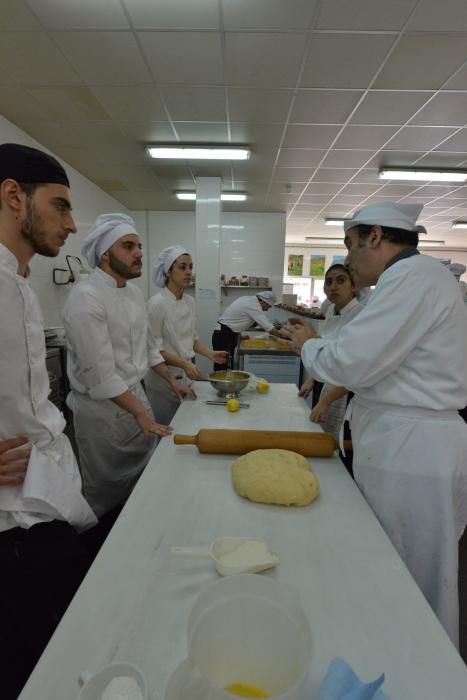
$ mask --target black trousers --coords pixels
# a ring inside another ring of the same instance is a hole
[[[224,350],[229,352],[230,357],[233,359],[240,335],[239,333],[233,331],[227,326],[220,324],[220,330],[214,330],[212,337],[212,346],[214,350]],[[228,369],[229,366],[227,362],[223,364],[214,363],[214,371]]]
[[[1,672],[2,676],[0,695],[3,700],[16,700],[87,572],[95,556],[119,513],[119,509],[108,514],[95,527],[80,535],[68,523],[57,521],[37,524],[28,529],[17,527],[0,533],[0,631],[2,638]]]

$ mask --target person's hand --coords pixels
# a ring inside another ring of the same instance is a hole
[[[185,373],[189,379],[196,380],[203,379],[203,375],[201,371],[194,363],[189,360],[186,360],[183,367]]]
[[[26,471],[30,454],[30,447],[20,449],[16,449],[28,443],[28,438],[21,436],[6,440],[0,440],[0,486],[21,485],[24,480],[24,474]]]
[[[147,413],[141,413],[134,417],[143,433],[145,441],[148,442],[149,440],[150,434],[156,434],[162,437],[170,435],[173,431],[173,427],[169,426],[162,425],[156,422],[152,416]]]
[[[288,321],[288,325],[282,328],[281,330],[284,336],[288,341],[289,346],[299,354],[303,345],[307,340],[319,338],[320,337],[316,332],[311,325],[300,319],[292,317]]]
[[[310,416],[310,420],[315,423],[319,423],[323,422],[326,418],[329,412],[330,404],[324,400],[320,399],[314,407],[311,412]]]
[[[174,379],[171,385],[173,390],[180,401],[186,398],[195,399],[197,398],[197,396],[193,389],[185,384],[184,382],[176,379]]]
[[[310,377],[303,383],[297,395],[304,398],[308,397],[313,388],[314,382],[314,378]]]
[[[216,364],[225,364],[228,362],[229,358],[229,352],[227,351],[217,350],[219,351],[213,351],[212,354],[212,361]]]

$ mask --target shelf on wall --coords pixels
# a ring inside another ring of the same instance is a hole
[[[255,289],[268,290],[272,290],[272,287],[268,286],[268,287],[261,286],[241,285],[221,285],[220,284],[221,288],[229,289]]]

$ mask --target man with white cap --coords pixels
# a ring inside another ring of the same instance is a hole
[[[458,595],[458,542],[467,523],[467,430],[457,411],[467,404],[467,317],[457,285],[451,274],[435,259],[418,253],[418,233],[422,230],[415,222],[423,206],[395,203],[369,205],[359,210],[345,224],[345,244],[348,250],[347,263],[358,285],[376,285],[365,309],[333,339],[322,339],[309,327],[292,318],[289,331],[292,347],[300,351],[305,368],[323,381],[344,386],[356,394],[350,405],[355,479],[394,545],[454,643],[458,646],[459,624]]]
[[[71,389],[67,402],[72,411],[85,495],[99,518],[123,502],[130,493],[156,446],[154,435],[166,436],[172,432],[170,427],[158,424],[154,419],[141,382],[148,370],[146,308],[141,289],[127,281],[142,276],[141,243],[133,221],[129,216],[117,213],[100,215],[83,243],[83,254],[94,271],[72,290],[65,304],[63,315],[68,347],[68,373]],[[175,382],[164,364],[156,369],[165,375],[168,381]]]
[[[160,288],[160,292],[151,297],[148,303],[148,346],[149,362],[152,368],[157,370],[160,363],[167,363],[170,373],[182,382],[192,399],[197,397],[189,385],[191,380],[203,379],[202,373],[193,361],[196,352],[214,361],[224,362],[226,353],[213,351],[202,343],[196,330],[194,299],[183,291],[192,283],[193,260],[191,256],[184,246],[175,245],[163,249],[156,258],[153,270],[152,279],[155,286]],[[160,422],[170,422],[179,406],[180,399],[168,384],[155,372],[151,370],[145,378],[146,391],[155,417]]]
[[[281,331],[277,330],[264,313],[278,301],[274,293],[270,291],[262,291],[253,296],[241,296],[226,307],[218,320],[219,329],[214,330],[212,337],[212,345],[215,350],[226,350],[232,359],[235,352],[241,332],[245,331],[257,323],[265,332],[275,336],[281,336]],[[214,370],[220,370],[228,368],[228,362],[222,364],[214,363]]]
[[[0,144],[0,522],[0,628],[2,632],[2,667],[1,694],[6,700],[17,697],[86,573],[92,560],[78,532],[91,528],[98,521],[82,495],[79,469],[68,438],[64,435],[65,419],[48,397],[50,389],[45,359],[46,353],[42,315],[38,300],[27,279],[30,261],[37,254],[49,257],[57,256],[69,235],[77,232],[71,212],[69,181],[63,166],[48,153],[20,144]]]

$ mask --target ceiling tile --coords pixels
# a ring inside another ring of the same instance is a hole
[[[321,167],[325,168],[346,167],[353,167],[357,168],[362,167],[372,158],[373,151],[354,150],[342,150],[332,149],[323,162]]]
[[[443,197],[447,195],[453,198],[459,197],[463,198],[467,197],[467,187],[458,187],[452,184],[453,185],[426,185],[418,188],[417,192],[423,196],[428,195],[433,197]]]
[[[109,116],[114,120],[129,121],[155,121],[166,120],[167,116],[164,109],[158,90],[154,87],[150,85],[142,86],[96,86],[91,88],[93,93],[99,101]]]
[[[27,89],[27,93],[48,112],[51,120],[71,120],[75,121],[84,120],[109,120],[109,115],[105,110],[88,87],[82,86],[53,86],[49,87],[31,87]]]
[[[69,63],[61,52],[47,35],[41,32],[2,32],[0,46],[0,63],[4,71],[18,83],[31,84],[55,84],[59,83],[72,84],[82,83],[81,78]]]
[[[279,167],[276,168],[274,175],[274,181],[286,183],[301,183],[306,184],[314,174],[316,168],[310,167]]]
[[[286,118],[293,95],[293,90],[253,89],[246,89],[229,87],[228,92],[230,119],[236,122],[241,122],[250,121],[254,123],[282,123]]]
[[[394,41],[394,36],[371,35],[327,34],[314,34],[301,79],[301,87],[346,88],[366,88],[372,79],[385,55]]]
[[[411,123],[419,125],[462,126],[467,123],[467,92],[463,93],[447,92],[443,91],[433,97],[433,99],[413,118]]]
[[[417,161],[417,167],[435,167],[448,168],[463,167],[462,164],[465,159],[465,154],[450,153],[439,151],[431,151],[428,153],[423,155]]]
[[[416,113],[434,93],[431,91],[420,91],[415,92],[409,91],[387,91],[371,90],[365,97],[350,120],[354,124],[403,125]]]
[[[156,0],[123,0],[129,15],[134,26],[139,29],[219,29],[218,0],[178,0]]]
[[[8,31],[30,31],[39,30],[42,28],[33,15],[25,5],[17,0],[2,0],[1,9],[1,32]]]
[[[415,34],[411,33],[403,36],[375,82],[374,87],[386,89],[390,88],[401,89],[438,89],[466,59],[466,37],[462,35],[452,35],[440,33],[432,34]]]
[[[374,167],[367,167],[355,172],[355,175],[351,178],[353,183],[358,183],[373,184],[381,182],[378,176],[378,169]]]
[[[369,196],[375,194],[378,190],[380,186],[376,184],[372,185],[368,185],[359,183],[350,183],[344,187],[341,193],[343,195],[353,195],[363,197]]]
[[[331,168],[326,168],[320,167],[312,181],[325,183],[334,182],[340,184],[346,183],[350,179],[357,174],[358,171],[354,168],[339,168],[335,169]]]
[[[138,34],[145,54],[155,79],[158,83],[171,84],[176,84],[190,83],[219,84],[223,82],[220,36],[218,32],[142,32]]]
[[[306,124],[341,124],[345,123],[363,93],[362,91],[332,90],[300,90],[297,94],[290,121],[291,123]]]
[[[145,210],[149,211],[154,210],[181,210],[185,209],[190,210],[189,202],[186,207],[180,207],[178,202],[175,198],[172,193],[156,192],[133,191],[131,192],[109,192],[130,210]]]
[[[334,195],[341,189],[342,185],[341,183],[335,183],[325,182],[327,183],[316,182],[316,177],[306,188],[304,191],[304,194],[315,195],[319,194]]]
[[[424,152],[398,151],[396,150],[382,150],[377,153],[365,167],[374,167],[379,169],[383,166],[402,167],[407,167],[413,165],[420,158],[424,155]]]
[[[352,0],[352,2],[342,2],[342,0],[326,0],[320,11],[318,27],[323,29],[364,30],[400,30],[417,1],[415,0],[370,0]]]
[[[3,86],[1,89],[1,111],[3,116],[19,126],[23,123],[27,123],[33,126],[33,120],[50,119],[51,114],[47,107],[39,102],[28,93],[25,89],[18,87]]]
[[[172,127],[169,122],[132,122],[118,121],[116,123],[122,133],[132,141],[136,141],[142,144],[146,144],[158,142],[166,142],[170,143],[175,141],[175,135]]]
[[[334,146],[335,148],[352,149],[379,149],[393,136],[398,127],[390,126],[373,126],[347,125]]]
[[[294,167],[307,168],[317,166],[323,158],[326,152],[325,150],[311,149],[287,148],[283,148],[279,155],[278,164],[283,167]]]
[[[218,123],[208,122],[210,123],[200,122],[174,122],[174,126],[181,141],[184,142],[227,143],[228,137],[227,124],[222,122]]]
[[[391,149],[400,150],[430,150],[439,144],[455,131],[451,128],[412,126],[408,126],[402,128],[385,147],[387,151]]]
[[[327,149],[333,141],[341,127],[336,125],[289,125],[286,132],[285,138],[283,143],[283,147],[298,148],[302,147],[323,149]]]
[[[235,33],[226,33],[226,43],[225,48],[227,81],[229,85],[252,85],[286,87],[294,87],[297,79],[307,36],[301,34],[271,33]]]
[[[454,73],[452,77],[443,87],[443,89],[452,90],[467,90],[467,63],[464,65]]]
[[[438,0],[420,0],[416,9],[408,25],[408,29],[414,30],[431,31],[467,31],[467,4],[462,0],[443,0],[443,3]]]
[[[279,145],[283,129],[282,125],[278,124],[262,124],[240,123],[235,122],[230,125],[231,137],[232,143],[243,143],[250,144],[254,150],[256,147],[269,149],[278,147]]]
[[[151,83],[151,78],[135,39],[131,32],[53,32],[53,37],[76,70],[89,85],[109,85],[140,84]]]
[[[77,2],[57,2],[57,0],[35,0],[32,4],[34,12],[42,24],[49,30],[60,29],[101,29],[130,28],[119,0],[105,0],[105,2],[96,2],[96,0],[81,0]]]
[[[391,197],[395,199],[395,200],[405,196],[413,192],[419,188],[419,184],[415,183],[405,184],[385,184],[385,181],[379,180],[381,184],[382,189],[380,189],[378,193],[380,196]]]
[[[310,24],[317,5],[317,0],[296,0],[292,3],[288,0],[257,0],[253,3],[249,0],[223,0],[224,26],[226,30],[265,29],[298,29],[302,30],[307,28]]]
[[[178,121],[206,121],[223,122],[227,120],[225,104],[225,93],[224,88],[216,87],[183,87],[161,86],[161,93],[166,104],[171,119]]]

